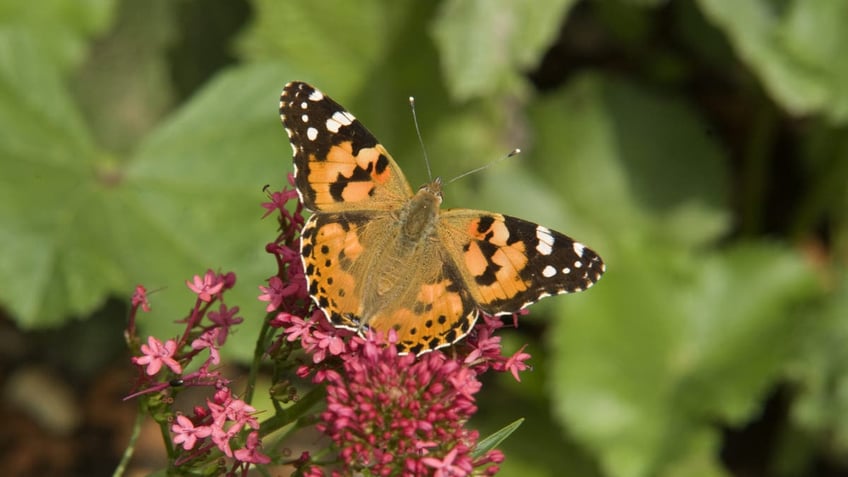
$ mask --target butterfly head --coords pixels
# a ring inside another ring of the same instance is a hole
[[[439,204],[441,204],[442,198],[442,181],[440,177],[436,177],[432,182],[424,184],[420,187],[418,193],[419,195],[423,193],[432,196],[436,198]]]

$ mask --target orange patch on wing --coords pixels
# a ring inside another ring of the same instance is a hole
[[[347,232],[344,244],[344,252],[345,256],[353,260],[357,259],[364,251],[364,247],[359,240],[358,227],[351,225],[351,229]]]
[[[429,284],[424,284],[419,292],[417,298],[421,303],[433,305],[433,310],[431,314],[437,316],[440,314],[445,314],[449,319],[453,316],[462,311],[463,307],[461,296],[458,293],[449,291],[448,287],[452,285],[452,280],[445,279],[437,283]],[[434,310],[437,308],[448,311],[445,313],[436,313]]]
[[[501,245],[488,261],[477,246],[472,246],[465,254],[466,266],[477,276],[483,276],[490,262],[499,268],[494,272],[495,282],[489,285],[479,285],[475,288],[481,303],[489,303],[499,300],[511,299],[529,288],[529,283],[521,278],[521,273],[526,267],[528,263],[524,242],[516,242],[510,245]]]
[[[347,258],[356,259],[363,251],[363,247],[360,241],[356,225],[350,224],[350,229],[346,231],[342,225],[338,223],[327,223],[319,228],[316,234],[316,238],[314,242],[315,247],[327,246],[330,249],[329,254],[334,266],[340,266],[337,262],[338,257],[343,253]]]
[[[374,184],[369,182],[350,182],[345,185],[341,195],[344,202],[355,202],[367,199],[374,188]]]
[[[469,248],[464,254],[464,258],[466,266],[473,276],[479,276],[484,273],[488,265],[488,260],[483,254],[479,246],[476,241],[469,242]]]

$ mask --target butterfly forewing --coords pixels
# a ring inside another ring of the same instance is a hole
[[[323,211],[358,209],[387,210],[397,208],[412,195],[411,189],[397,164],[371,133],[350,113],[337,103],[310,85],[299,81],[287,84],[281,95],[279,112],[293,148],[296,187],[305,206],[310,210]]]

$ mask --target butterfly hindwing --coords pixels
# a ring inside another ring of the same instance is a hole
[[[326,211],[360,209],[387,210],[398,207],[413,194],[401,170],[385,149],[369,131],[350,113],[337,103],[310,85],[300,82],[291,82],[284,88],[280,101],[280,114],[293,148],[296,186],[302,201],[307,208],[314,211]]]

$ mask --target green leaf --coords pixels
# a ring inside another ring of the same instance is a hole
[[[15,253],[0,270],[0,297],[26,327],[56,323],[68,314],[87,314],[110,294],[127,295],[138,282],[151,289],[166,288],[150,297],[162,337],[175,333],[167,324],[181,317],[194,301],[183,281],[210,268],[236,272],[240,280],[227,303],[240,306],[250,328],[256,328],[264,311],[256,299],[258,286],[275,268],[264,252],[264,244],[275,236],[276,222],[261,219],[264,183],[280,189],[285,183],[285,174],[290,168],[290,152],[279,122],[276,105],[281,88],[290,75],[286,67],[266,63],[224,73],[149,137],[127,161],[101,153],[90,141],[60,88],[47,86],[27,95],[27,89],[14,97],[17,103],[1,102],[0,119],[5,135],[0,171],[3,199],[0,205],[0,246]],[[244,328],[236,337],[238,351],[245,353],[252,348],[253,330]],[[31,58],[20,67],[39,65]]]
[[[636,244],[629,248],[618,250],[603,280],[589,293],[560,302],[563,320],[555,320],[549,338],[556,353],[553,380],[556,412],[575,437],[596,452],[604,469],[610,476],[683,475],[669,467],[686,461],[699,462],[716,455],[721,435],[714,422],[739,425],[757,412],[764,392],[768,389],[800,342],[799,320],[792,308],[817,294],[811,269],[792,252],[776,246],[749,244],[720,253],[694,254]]]
[[[496,448],[514,432],[523,423],[524,419],[522,418],[516,420],[493,433],[485,438],[480,440],[472,454],[472,457],[476,459],[482,456],[491,450]]]
[[[730,0],[697,0],[708,19],[725,32],[743,60],[754,72],[774,99],[794,115],[822,114],[837,122],[848,121],[848,90],[844,86],[848,81],[848,64],[843,60],[848,34],[844,26],[848,18],[848,4],[842,0],[792,0],[781,2],[766,0],[753,0],[742,2]]]
[[[43,45],[25,32],[6,32],[0,39],[0,225],[0,244],[6,257],[0,269],[0,300],[26,325],[55,320],[68,309],[78,312],[89,311],[104,298],[109,277],[117,271],[96,257],[87,267],[101,276],[96,286],[79,288],[81,283],[67,274],[70,264],[60,257],[76,243],[74,224],[79,208],[84,207],[99,193],[98,189],[90,187],[94,163],[98,153],[80,116],[60,81],[60,68],[43,50]]]
[[[146,140],[126,168],[125,187],[121,188],[119,213],[124,215],[122,229],[115,231],[116,241],[138,252],[120,257],[124,268],[132,271],[132,279],[151,285],[168,285],[169,289],[162,293],[159,312],[174,317],[185,311],[190,295],[183,284],[190,274],[201,273],[208,267],[237,273],[239,281],[227,303],[239,305],[246,320],[234,338],[237,353],[247,357],[253,347],[265,306],[257,301],[258,286],[277,269],[264,250],[264,245],[276,237],[277,222],[272,219],[261,220],[264,210],[258,204],[267,200],[261,188],[269,183],[274,191],[287,186],[286,175],[291,169],[291,152],[279,121],[277,107],[280,90],[292,76],[288,67],[276,64],[256,64],[235,69],[219,75],[188,104]]]
[[[579,217],[604,230],[608,241],[655,241],[654,246],[693,245],[708,243],[726,231],[729,217],[726,208],[728,184],[725,160],[704,123],[679,99],[656,95],[625,82],[586,75],[577,78],[560,91],[536,99],[528,111],[536,141],[530,153],[536,173],[560,196],[559,205],[569,212],[565,217]],[[586,226],[569,219],[569,232],[581,237]],[[605,244],[594,244],[587,239],[582,239],[603,253]]]
[[[50,63],[60,71],[66,71],[81,61],[88,47],[88,38],[103,31],[110,24],[116,2],[112,0],[44,0],[36,2],[24,0],[6,0],[0,4],[0,50],[11,45],[6,44],[10,37],[22,35],[28,37],[34,44],[34,49],[47,58]]]
[[[462,100],[514,89],[516,84],[521,82],[524,73],[538,65],[544,53],[556,37],[563,19],[575,0],[538,0],[519,2],[507,0],[447,0],[442,3],[439,13],[432,26],[432,32],[441,55],[442,65],[451,93],[458,99]]]
[[[407,1],[366,0],[354,2],[335,0],[316,2],[254,0],[256,12],[255,22],[239,43],[241,51],[251,59],[283,59],[310,75],[298,79],[309,81],[323,80],[316,85],[336,96],[342,97],[360,89],[365,84],[374,68],[394,46],[414,3]]]

